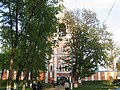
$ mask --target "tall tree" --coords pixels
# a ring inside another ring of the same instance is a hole
[[[1,21],[2,24],[1,29],[2,43],[3,47],[7,47],[7,51],[12,53],[9,58],[10,58],[9,79],[9,83],[7,84],[11,85],[12,76],[12,72],[13,68],[17,70],[18,70],[17,79],[18,80],[20,73],[23,69],[25,69],[27,73],[30,70],[35,70],[36,73],[39,70],[45,70],[45,65],[44,67],[45,61],[46,60],[48,60],[48,57],[49,59],[52,52],[52,48],[51,50],[52,42],[48,39],[53,36],[53,32],[55,32],[57,23],[56,24],[57,20],[55,15],[57,14],[59,8],[54,6],[57,4],[56,0],[30,0],[32,1],[26,0],[2,0],[0,4],[1,5],[0,12],[2,14]],[[37,64],[40,63],[40,65]],[[31,66],[28,65],[32,64],[31,65]]]
[[[96,13],[93,12],[89,10],[84,9],[82,12],[80,10],[72,11],[66,11],[65,16],[63,20],[68,24],[68,27],[70,31],[71,38],[66,40],[68,40],[68,43],[65,45],[71,49],[69,49],[66,51],[70,54],[69,55],[70,60],[65,60],[70,62],[72,66],[72,72],[75,82],[79,82],[78,81],[79,76],[81,78],[87,77],[93,74],[98,70],[98,66],[104,66],[110,64],[111,57],[110,55],[111,49],[112,51],[114,47],[113,42],[111,36],[112,34],[105,30],[107,28],[104,26],[100,26],[100,23],[96,16]]]

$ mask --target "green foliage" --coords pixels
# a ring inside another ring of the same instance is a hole
[[[120,56],[120,48],[116,48],[114,51],[114,53],[117,60],[118,58],[117,64],[116,62],[116,67],[119,72],[120,70],[120,59],[119,61],[120,57],[119,54]]]
[[[117,70],[120,71],[120,61],[118,61],[116,65]]]
[[[93,12],[89,10],[85,10],[85,8],[81,13],[79,10],[75,11],[66,11],[64,20],[65,20],[68,25],[68,27],[70,31],[71,38],[69,39],[67,45],[65,46],[71,48],[66,51],[69,52],[69,59],[70,57],[69,64],[70,62],[73,68],[72,72],[75,79],[76,80],[77,80],[79,76],[80,78],[87,77],[93,74],[98,70],[98,66],[104,66],[109,64],[113,59],[113,57],[111,60],[110,54],[113,49],[114,49],[113,42],[111,36],[113,34],[111,34],[104,29],[106,29],[104,26],[100,27],[99,21],[96,16],[96,13]]]
[[[83,81],[83,85],[80,85],[79,88],[75,89],[72,90],[102,90],[115,89],[119,87],[120,86],[115,85],[111,85],[103,84],[105,82],[109,82],[107,81]]]
[[[0,62],[3,62],[3,54],[0,54]],[[0,63],[0,70],[2,67],[2,63]]]
[[[1,19],[1,34],[0,32],[2,39],[2,50],[6,57],[8,57],[8,63],[7,61],[8,66],[12,66],[12,68],[21,72],[21,71],[25,70],[28,72],[30,72],[31,71],[33,75],[38,76],[39,70],[45,71],[46,69],[45,65],[47,61],[51,57],[52,51],[52,44],[53,44],[51,40],[48,40],[54,35],[52,34],[56,31],[57,21],[56,14],[58,13],[59,7],[54,6],[57,4],[56,0],[47,0],[30,0],[32,1],[26,0],[22,0],[24,1],[18,0],[12,0],[14,1],[8,0],[9,1],[2,0],[0,5],[0,12],[2,15],[0,19]],[[13,62],[13,63],[9,64],[9,62],[12,58]]]

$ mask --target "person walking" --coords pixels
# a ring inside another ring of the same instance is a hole
[[[42,90],[42,82],[41,84],[39,80],[37,86],[37,90]]]
[[[36,81],[33,81],[32,86],[32,90],[36,90],[37,84],[36,86]]]
[[[65,90],[69,90],[70,86],[69,82],[67,81],[66,81],[64,86],[65,88]]]
[[[56,82],[52,81],[52,85],[55,89],[55,83]]]

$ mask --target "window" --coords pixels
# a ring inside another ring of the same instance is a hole
[[[52,64],[50,67],[50,71],[54,70],[53,69]]]
[[[60,72],[62,68],[60,64],[60,68],[59,66],[60,70]]]
[[[64,23],[60,23],[62,24],[59,24],[59,36],[65,36],[66,34],[66,27]]]
[[[66,64],[64,67],[65,72],[66,71],[68,71],[68,66]]]

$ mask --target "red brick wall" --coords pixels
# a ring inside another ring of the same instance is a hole
[[[111,77],[115,79],[116,79],[117,73],[118,72],[98,72],[100,73],[100,78],[99,76],[97,71],[94,75],[93,73],[93,80],[99,80],[99,77],[101,81],[102,80],[110,80]],[[92,80],[92,74],[89,78],[88,76],[86,80]],[[81,79],[84,80],[86,79]]]
[[[97,73],[92,76],[94,76],[94,80],[98,80],[98,71]]]

